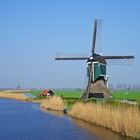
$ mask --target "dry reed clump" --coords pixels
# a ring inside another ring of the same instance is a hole
[[[140,138],[140,111],[138,107],[136,106],[126,107],[128,106],[121,106],[115,107],[111,105],[103,104],[85,103],[78,102],[74,104],[70,112],[69,113],[70,116],[78,118],[86,121],[92,123],[97,124],[97,125],[112,129],[112,130],[122,134],[122,135],[129,136],[137,138]]]
[[[41,107],[46,109],[51,110],[63,111],[64,109],[64,102],[63,101],[60,97],[54,96],[52,97],[51,97],[42,101],[41,102]]]
[[[28,98],[29,97],[25,97],[23,94],[17,93],[10,93],[4,92],[0,92],[0,98],[7,98],[19,100],[27,100]]]

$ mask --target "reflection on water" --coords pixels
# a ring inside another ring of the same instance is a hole
[[[65,114],[61,111],[56,111],[48,110],[41,108],[42,111],[48,113],[52,115],[54,115],[58,117],[64,117]]]
[[[92,124],[85,122],[81,120],[72,118],[72,122],[76,125],[81,128],[83,128],[87,130],[91,133],[93,133],[99,137],[99,139],[104,140],[135,140],[132,138],[128,137],[124,137],[117,133],[105,128]]]

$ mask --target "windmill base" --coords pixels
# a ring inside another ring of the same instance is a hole
[[[98,98],[111,98],[112,94],[111,96],[111,93],[107,87],[104,80],[98,80],[92,83],[91,81],[90,85],[87,86],[87,89],[83,94],[81,98],[84,100],[87,100],[89,98],[93,98],[91,97]]]
[[[87,98],[93,98],[91,97],[96,98],[104,98],[104,97],[103,93],[89,93],[89,97]]]

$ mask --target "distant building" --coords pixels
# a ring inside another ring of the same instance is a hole
[[[45,89],[45,91],[44,89],[40,95],[40,97],[42,97],[53,96],[54,94],[55,93],[51,90],[49,90]]]

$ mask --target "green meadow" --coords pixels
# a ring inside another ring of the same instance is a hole
[[[39,97],[39,94],[43,93],[42,92],[42,90],[31,90],[30,93],[34,96]]]
[[[113,91],[112,92],[112,93],[115,99],[126,99],[131,100],[140,101],[140,90],[128,90],[130,91],[122,90],[115,90]]]
[[[125,99],[137,101],[140,101],[140,90],[131,90],[127,91],[123,90],[114,90],[113,89],[112,94],[115,100],[116,99],[120,99],[118,100]],[[73,98],[77,99],[75,98],[79,99],[81,96],[83,92],[82,90],[54,90],[53,93],[54,91],[55,95],[60,96],[64,98]],[[38,97],[41,92],[42,94],[42,90],[32,90],[30,93],[35,96]]]
[[[83,92],[84,91],[78,90],[71,90],[73,91],[69,90],[58,90],[54,91],[57,96],[60,96],[64,98],[75,98],[79,99],[81,96]]]

